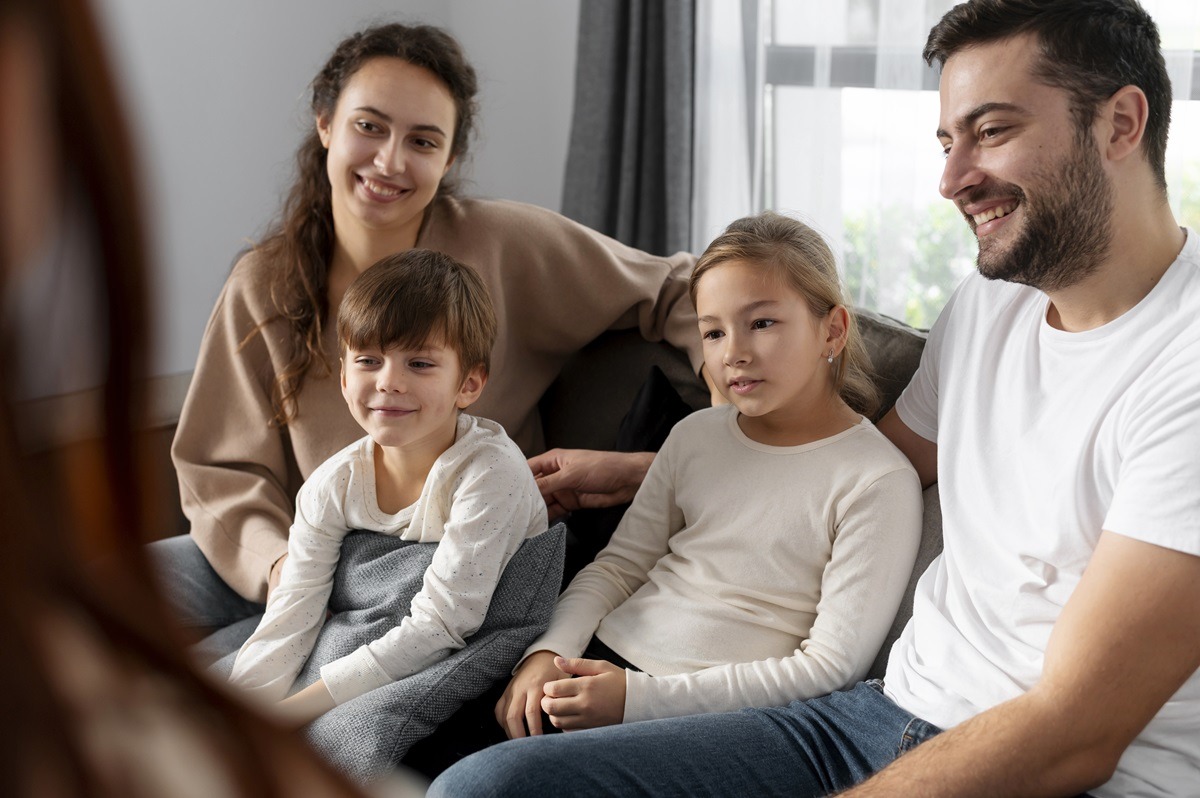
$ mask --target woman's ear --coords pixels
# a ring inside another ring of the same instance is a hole
[[[456,405],[460,410],[465,409],[477,400],[487,382],[488,374],[482,365],[477,365],[468,370],[456,399]]]
[[[850,322],[849,313],[846,307],[842,305],[836,305],[829,312],[824,321],[824,325],[826,336],[826,345],[833,350],[834,356],[839,355],[846,344]]]
[[[331,121],[328,115],[321,114],[317,116],[315,120],[315,124],[319,139],[320,139],[322,146],[328,149],[330,143],[331,133]]]

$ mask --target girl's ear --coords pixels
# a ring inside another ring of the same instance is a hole
[[[848,309],[842,305],[836,305],[830,310],[825,319],[824,323],[826,335],[826,345],[833,350],[835,356],[839,354],[846,345],[850,321]]]
[[[456,405],[460,410],[465,409],[477,400],[487,382],[488,376],[482,365],[476,365],[467,372],[456,398]]]

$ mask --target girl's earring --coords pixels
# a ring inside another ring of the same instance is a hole
[[[827,357],[827,363],[832,364],[834,359],[833,354],[833,350],[831,349]]]

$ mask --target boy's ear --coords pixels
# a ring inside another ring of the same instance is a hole
[[[346,373],[344,358],[339,357],[339,378],[342,391],[345,392],[347,386]]]
[[[465,409],[477,400],[487,382],[488,376],[482,365],[477,365],[469,369],[463,381],[456,399],[456,405],[460,410]]]
[[[849,326],[849,313],[846,307],[841,305],[836,305],[830,311],[825,320],[826,344],[833,349],[835,356],[839,354],[846,344]]]

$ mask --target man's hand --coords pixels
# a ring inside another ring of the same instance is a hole
[[[547,506],[549,518],[553,520],[577,509],[615,506],[631,500],[642,482],[655,454],[649,452],[625,453],[584,450],[553,449],[528,461]]]
[[[540,704],[555,727],[567,731],[619,724],[623,721],[626,690],[626,675],[624,669],[603,660],[556,658],[553,664],[563,671],[576,677],[551,682],[545,685],[545,696]]]
[[[549,651],[538,651],[527,658],[517,670],[495,708],[495,718],[510,739],[526,736],[526,729],[530,736],[542,735],[541,703],[546,683],[569,678],[569,674],[555,666],[556,653]]]

